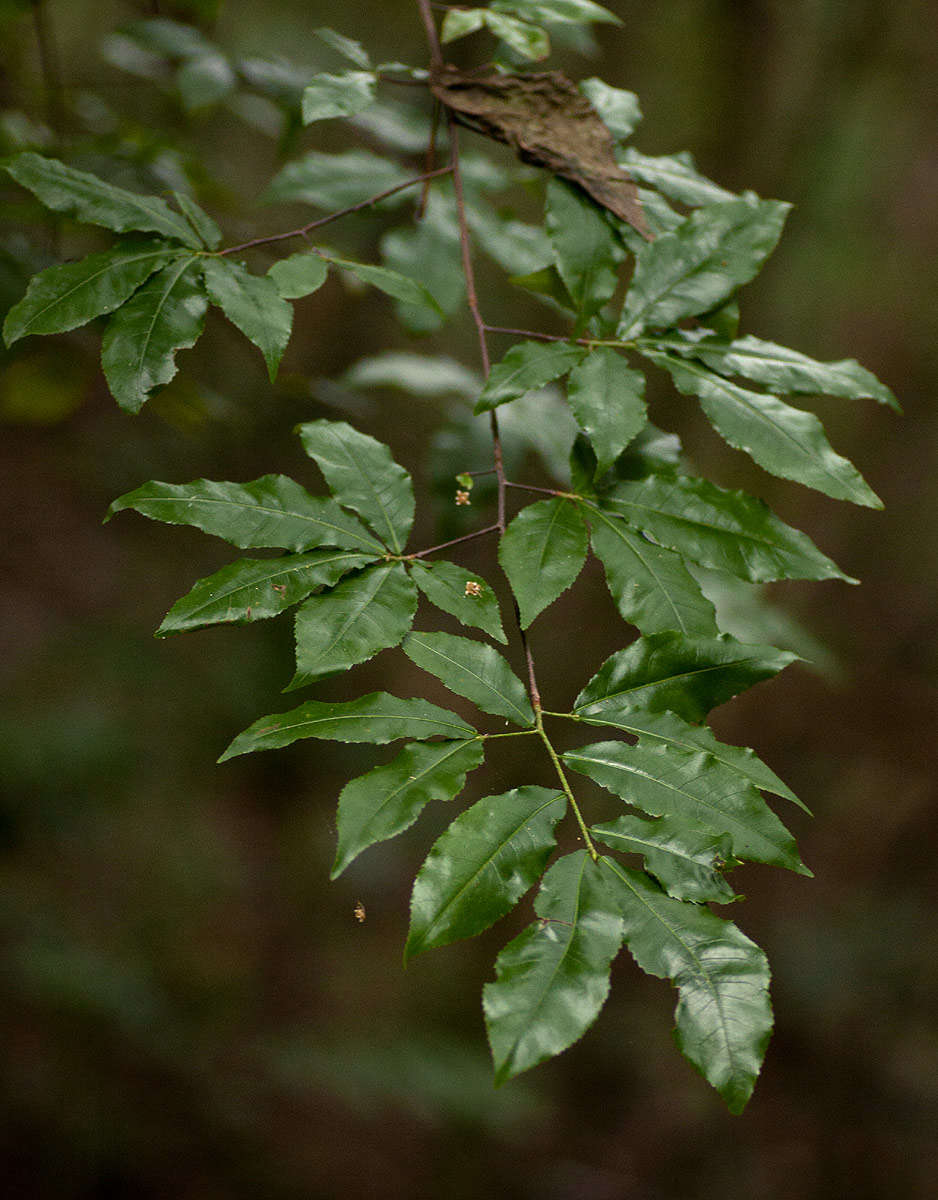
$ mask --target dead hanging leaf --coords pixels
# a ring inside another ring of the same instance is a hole
[[[613,136],[589,101],[564,74],[557,71],[521,75],[497,74],[482,76],[465,74],[447,63],[432,71],[430,85],[434,95],[462,124],[512,147],[523,161],[542,167],[578,185],[596,202],[626,222],[651,241],[651,235],[643,215],[636,184],[615,160]]]

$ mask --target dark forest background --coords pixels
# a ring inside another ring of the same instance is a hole
[[[635,141],[647,154],[691,150],[703,171],[725,185],[795,202],[786,235],[762,276],[743,293],[743,329],[825,358],[857,357],[895,390],[907,412],[902,420],[872,402],[814,401],[836,448],[851,456],[886,503],[885,514],[850,507],[755,471],[707,430],[684,400],[656,392],[655,420],[681,433],[702,474],[756,490],[864,584],[776,584],[760,630],[813,658],[716,713],[718,735],[754,747],[813,808],[815,820],[787,812],[815,880],[750,868],[734,875],[748,902],[732,915],[770,954],[777,1028],[754,1100],[734,1119],[671,1045],[672,991],[622,959],[597,1027],[565,1056],[493,1092],[478,996],[496,952],[527,918],[523,911],[481,938],[400,966],[410,880],[440,822],[434,813],[329,884],[340,783],[384,757],[355,747],[316,743],[215,767],[226,742],[259,714],[278,710],[291,668],[290,621],[157,641],[150,635],[173,600],[231,556],[215,540],[127,515],[101,526],[110,500],[147,479],[248,478],[274,470],[317,484],[290,431],[298,420],[337,413],[334,381],[360,354],[386,348],[452,353],[476,367],[469,323],[417,342],[398,331],[387,299],[332,287],[303,303],[279,383],[271,389],[259,355],[217,317],[173,384],[136,419],[115,408],[97,367],[96,331],[25,341],[0,360],[0,1027],[0,1170],[12,1196],[82,1200],[496,1197],[548,1200],[810,1200],[920,1198],[938,1195],[938,900],[935,735],[938,712],[938,409],[938,7],[929,0],[628,0],[595,58],[561,52],[557,66],[638,91],[646,115]],[[0,149],[84,147],[118,183],[164,191],[188,179],[234,241],[298,224],[310,210],[256,205],[256,197],[279,164],[303,150],[371,143],[335,121],[283,137],[276,105],[257,96],[186,107],[174,76],[112,36],[121,23],[154,13],[192,20],[232,56],[285,57],[309,74],[325,61],[309,30],[326,23],[363,40],[379,59],[425,62],[421,27],[411,0],[142,3],[0,0]],[[585,668],[621,644],[625,632],[594,571],[532,631],[545,692],[569,700]],[[103,245],[92,232],[41,224],[25,193],[5,184],[0,195],[0,299],[6,309],[38,266]],[[350,394],[345,415],[383,439],[431,492],[446,452],[428,453],[445,406],[390,391]],[[390,651],[359,671],[363,689],[420,687],[402,654]],[[501,324],[542,319],[491,274],[484,294]],[[516,764],[503,759],[477,780],[475,794],[510,786]],[[357,226],[361,248],[374,257],[384,220],[377,214]],[[445,510],[446,484],[417,534],[428,545]],[[489,551],[475,548],[468,562],[494,576]],[[530,455],[524,468],[535,483],[544,468]]]

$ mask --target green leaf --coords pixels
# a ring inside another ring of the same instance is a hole
[[[404,304],[427,307],[442,316],[442,310],[434,297],[424,286],[408,276],[386,267],[364,264],[336,258],[329,258],[333,264],[350,272],[367,285],[374,287]]]
[[[721,872],[723,866],[732,861],[732,840],[727,834],[713,835],[688,826],[683,820],[666,816],[652,821],[628,814],[608,823],[591,827],[591,834],[619,852],[643,855],[646,871],[657,879],[670,896],[699,903],[710,902],[728,904],[738,897]]]
[[[592,316],[613,296],[618,284],[618,267],[625,257],[625,252],[611,225],[603,215],[603,211],[580,190],[553,176],[547,185],[545,219],[558,270],[582,320]]]
[[[411,175],[395,162],[364,150],[349,150],[335,154],[310,151],[300,159],[286,165],[274,177],[263,194],[262,200],[268,203],[306,203],[326,211],[340,209],[360,203],[370,197],[407,181]]]
[[[487,8],[483,13],[485,22],[491,33],[501,40],[521,57],[533,61],[540,61],[550,55],[550,41],[547,32],[536,26]]]
[[[621,355],[610,347],[596,347],[572,370],[567,387],[567,397],[578,424],[590,440],[596,453],[599,473],[603,474],[647,423],[647,411],[644,399],[645,378],[642,373],[629,368]]]
[[[473,702],[483,711],[501,717],[525,727],[533,726],[535,718],[524,686],[498,651],[488,644],[445,633],[413,632],[405,640],[403,646],[405,652],[418,666],[439,678],[449,689]]]
[[[503,628],[497,599],[491,587],[479,576],[456,564],[446,561],[428,563],[413,561],[410,566],[412,577],[420,590],[438,608],[456,617],[463,625],[480,628],[496,641],[506,644],[507,640]]]
[[[274,263],[268,270],[267,275],[272,280],[280,295],[286,300],[295,300],[312,294],[322,286],[328,275],[328,265],[321,256],[308,252],[300,252]]]
[[[648,357],[667,369],[679,390],[685,394],[697,396],[711,424],[729,445],[746,452],[762,467],[775,475],[796,481],[832,497],[872,508],[883,508],[882,503],[847,459],[835,453],[828,442],[821,422],[814,414],[789,406],[774,396],[745,389],[693,363],[685,363],[666,355],[648,352]]]
[[[891,390],[853,359],[830,362],[819,362],[799,352],[753,336],[747,336],[722,345],[703,341],[694,353],[712,369],[722,374],[743,376],[765,387],[772,393],[781,394],[797,393],[830,395],[856,399],[871,398],[901,413],[901,408]]]
[[[571,298],[555,265],[551,265],[526,274],[509,276],[508,282],[522,288],[543,300],[547,305],[565,313],[576,311]]]
[[[305,452],[316,461],[337,501],[357,512],[386,545],[399,555],[407,541],[414,518],[415,502],[412,482],[408,473],[394,461],[388,447],[344,422],[319,420],[299,425],[298,430]]]
[[[129,239],[106,251],[92,255],[78,262],[49,267],[32,278],[25,296],[8,311],[3,328],[4,338],[8,347],[21,338],[33,334],[56,334],[76,328],[123,305],[152,274],[179,256],[179,249],[155,240]]]
[[[534,905],[539,918],[503,949],[496,962],[496,980],[483,986],[483,1006],[494,1063],[497,1086],[569,1048],[594,1022],[609,992],[610,963],[620,948],[623,922],[611,904],[599,870],[584,849],[559,859],[545,875]]]
[[[447,44],[478,31],[486,26],[486,13],[484,9],[475,8],[473,9],[450,9],[446,12],[441,29],[440,37],[443,44]]]
[[[483,740],[478,739],[408,744],[391,763],[377,768],[349,782],[340,795],[337,819],[338,843],[335,861],[330,878],[336,879],[362,851],[374,844],[394,837],[412,825],[425,805],[433,800],[450,801],[463,790],[467,773],[482,764],[484,753]]]
[[[490,7],[492,11],[514,13],[520,17],[534,21],[581,24],[590,22],[623,24],[619,17],[591,0],[494,0]]]
[[[328,27],[318,27],[312,31],[318,38],[348,60],[364,70],[370,69],[371,63],[369,55],[360,43],[343,35]]]
[[[183,217],[173,212],[164,201],[155,196],[140,195],[109,184],[93,175],[69,167],[57,160],[27,151],[1,165],[15,180],[34,194],[45,207],[64,214],[80,222],[103,226],[118,232],[135,231],[151,231],[195,249],[201,249],[201,242]]]
[[[676,630],[689,635],[714,636],[718,633],[713,605],[704,595],[697,581],[690,575],[679,555],[653,543],[621,521],[611,519],[598,509],[592,512],[592,548],[603,563],[610,592],[622,616],[647,634]]]
[[[275,378],[292,330],[293,310],[291,305],[283,299],[272,280],[264,276],[253,275],[239,264],[218,257],[204,259],[204,274],[206,286],[212,301],[220,307],[226,316],[263,354],[271,381]]]
[[[433,846],[416,877],[411,900],[411,922],[404,954],[405,962],[421,952],[481,933],[507,914],[540,877],[555,846],[553,828],[565,813],[566,799],[554,789],[530,786],[483,798],[456,818]]]
[[[628,341],[647,327],[669,327],[681,319],[714,309],[732,294],[738,286],[753,279],[777,243],[790,206],[781,202],[743,198],[709,205],[687,216],[672,232],[663,234],[639,250],[619,329],[619,337]]]
[[[569,501],[557,498],[538,502],[527,506],[510,522],[499,544],[499,560],[518,601],[522,628],[526,630],[540,612],[553,602],[574,583],[584,565],[588,548],[588,531],[577,506]]]
[[[401,563],[374,565],[340,583],[333,589],[312,597],[297,611],[295,622],[297,671],[285,691],[290,691],[368,660],[381,650],[398,645],[411,627],[417,606],[417,592]]]
[[[679,1049],[721,1095],[732,1113],[741,1112],[753,1090],[772,1029],[772,1013],[768,990],[770,974],[764,953],[731,923],[723,921],[702,907],[668,898],[648,877],[604,857],[600,860],[611,895],[615,897],[624,920],[625,941],[636,962],[647,973],[672,980],[679,992],[675,1036]]]
[[[596,77],[581,80],[578,85],[579,89],[587,98],[615,139],[622,140],[629,137],[643,117],[638,98],[633,92],[613,87]]]
[[[421,699],[404,699],[385,693],[374,693],[346,702],[329,702],[309,701],[290,712],[263,717],[236,737],[218,761],[222,762],[241,754],[284,747],[304,738],[313,738],[346,742],[381,744],[400,739],[426,740],[434,737],[472,739],[478,736],[476,731],[454,714]]]
[[[412,278],[420,279],[434,297],[445,315],[450,316],[461,310],[465,303],[466,287],[461,264],[460,238],[454,198],[448,182],[437,181],[429,194],[425,212],[420,222],[389,230],[381,239],[382,257],[388,266]],[[446,322],[439,312],[424,305],[398,304],[398,317],[407,330],[422,333],[438,329]]]
[[[638,480],[618,482],[600,497],[600,507],[650,535],[659,543],[700,564],[757,583],[789,578],[818,580],[837,579],[855,583],[813,544],[807,535],[783,523],[764,502],[741,491],[723,489],[704,479],[660,472]]]
[[[578,715],[586,719],[637,711],[660,713],[669,710],[691,722],[701,722],[710,710],[759,682],[772,676],[797,659],[797,655],[768,646],[742,644],[725,633],[713,639],[687,637],[674,631],[644,636],[609,657],[577,697],[575,708]]]
[[[788,799],[810,815],[810,811],[770,768],[758,758],[752,749],[730,745],[718,741],[708,726],[690,724],[671,712],[622,711],[618,713],[611,711],[605,714],[582,718],[588,724],[616,728],[637,736],[643,744],[664,745],[691,752],[697,749],[703,750],[723,765],[728,767],[760,789]]]
[[[666,195],[680,202],[694,207],[736,200],[735,194],[718,185],[697,171],[692,156],[685,152],[671,156],[651,157],[629,147],[616,157],[634,179],[651,185]]]
[[[475,408],[477,414],[490,410],[542,387],[565,374],[583,358],[585,349],[567,342],[546,342],[526,341],[513,346],[501,361],[492,368]]]
[[[620,741],[599,742],[562,755],[566,764],[652,816],[669,815],[684,822],[690,829],[715,835],[730,834],[735,858],[766,863],[804,874],[810,874],[799,857],[795,840],[755,788],[703,751],[687,752],[663,744],[656,746],[629,746]]]
[[[383,554],[385,550],[354,517],[344,512],[333,500],[310,496],[300,485],[283,475],[267,475],[246,484],[200,480],[178,485],[152,481],[120,497],[110,505],[106,520],[119,511],[130,508],[152,519],[172,524],[190,525],[224,539],[241,548],[273,547],[296,551],[327,545]]]
[[[102,365],[110,390],[120,406],[137,413],[156,390],[169,382],[176,374],[175,356],[177,351],[195,344],[203,330],[207,302],[200,274],[194,267],[198,260],[184,257],[163,268],[132,296],[111,318],[102,340]]]
[[[196,58],[192,58],[183,63],[177,71],[175,83],[183,106],[188,113],[219,103],[236,90],[237,75],[225,55],[216,50]]]
[[[345,550],[318,550],[307,554],[289,555],[276,558],[238,560],[196,583],[190,591],[173,605],[157,631],[157,636],[164,636],[222,623],[242,623],[272,618],[303,600],[319,587],[332,587],[346,572],[372,563],[378,555]]]
[[[190,225],[203,245],[210,250],[215,250],[222,240],[222,233],[216,222],[189,196],[185,193],[177,190],[173,194],[176,201]]]
[[[403,352],[389,351],[360,359],[343,374],[341,382],[353,388],[393,388],[422,397],[456,395],[466,399],[474,399],[482,388],[481,378],[454,359],[444,356],[433,357]]]
[[[373,72],[358,70],[334,74],[324,73],[316,75],[303,92],[302,103],[302,118],[304,125],[327,119],[352,116],[369,107],[375,100],[376,77]]]

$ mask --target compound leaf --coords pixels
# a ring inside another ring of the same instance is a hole
[[[301,551],[324,545],[381,554],[384,549],[353,516],[344,512],[333,500],[311,496],[296,482],[282,475],[267,475],[245,484],[199,480],[179,485],[153,481],[120,497],[111,504],[106,520],[122,509],[131,508],[152,519],[172,524],[190,525],[224,539],[241,548],[272,547]]]
[[[584,564],[588,548],[588,531],[577,506],[569,501],[557,498],[538,502],[527,506],[510,522],[500,542],[498,556],[518,601],[522,627],[526,629],[542,610],[553,602],[574,583]]]
[[[450,801],[462,791],[467,773],[481,765],[485,753],[481,739],[408,744],[394,760],[349,782],[341,791],[337,816],[338,844],[331,878],[336,879],[362,851],[377,842],[392,838],[412,825],[425,805],[434,800]]]
[[[679,1049],[721,1095],[732,1113],[740,1113],[750,1097],[763,1060],[773,1023],[769,991],[770,972],[764,953],[734,925],[715,916],[705,908],[670,898],[645,875],[604,857],[599,861],[609,890],[623,918],[625,944],[644,972],[671,980],[679,990],[675,1036]]]
[[[2,331],[8,347],[26,335],[62,333],[78,327],[123,305],[152,274],[179,256],[179,249],[160,240],[128,239],[105,251],[76,262],[51,267],[32,277],[25,296],[8,311]]]
[[[478,934],[507,914],[541,875],[555,844],[553,829],[566,810],[566,799],[554,789],[526,786],[499,795],[485,797],[457,817],[435,843],[415,879],[411,902],[411,922],[404,954],[405,961],[423,951]]]
[[[414,516],[415,502],[412,481],[406,470],[394,461],[387,446],[343,422],[318,420],[301,424],[297,429],[306,453],[316,461],[337,501],[357,512],[385,544],[396,553],[401,553],[409,535]]]
[[[292,331],[293,310],[291,305],[281,296],[273,280],[265,276],[254,276],[239,264],[219,257],[211,257],[204,260],[204,274],[206,286],[212,301],[220,307],[226,316],[263,354],[271,381],[275,378],[279,365]]]
[[[676,629],[688,635],[715,636],[718,632],[713,604],[704,596],[698,583],[688,571],[679,555],[653,543],[621,521],[610,518],[600,510],[594,510],[591,541],[594,551],[603,563],[610,592],[622,616],[646,634]]]
[[[118,232],[135,231],[155,232],[194,249],[201,249],[201,240],[182,216],[172,211],[164,201],[156,196],[140,195],[110,184],[93,175],[67,166],[61,162],[27,151],[4,163],[3,167],[14,179],[33,193],[45,207],[64,214],[80,222],[102,226]]]
[[[571,371],[567,388],[568,401],[579,426],[589,438],[596,453],[598,474],[603,474],[647,423],[647,411],[644,400],[645,378],[643,373],[630,369],[622,356],[609,347],[596,347]]]
[[[215,250],[222,240],[222,232],[212,217],[202,209],[198,203],[185,193],[177,190],[173,194],[181,210],[202,244],[210,250]]]
[[[496,980],[483,988],[483,1007],[498,1085],[564,1051],[584,1033],[595,1020],[609,992],[610,965],[622,942],[622,919],[611,903],[598,868],[584,849],[559,859],[545,875],[534,905],[539,918],[503,949],[496,962]]]
[[[297,612],[295,622],[297,671],[285,691],[290,691],[368,660],[381,650],[398,645],[411,628],[417,605],[416,589],[401,563],[373,565],[324,592],[307,600]]]
[[[639,250],[619,329],[619,337],[629,340],[647,327],[669,327],[682,318],[710,311],[729,297],[738,286],[752,280],[777,243],[790,205],[748,197],[706,205],[688,216],[673,231],[665,233]]]
[[[490,410],[542,387],[565,374],[578,363],[585,353],[585,349],[566,342],[545,342],[525,341],[511,348],[501,361],[492,368],[475,408],[477,414]]]
[[[522,726],[534,725],[534,714],[524,686],[498,651],[486,643],[444,633],[413,632],[407,637],[403,645],[404,651],[418,666],[439,678],[448,688],[472,701],[483,711],[506,719]]]
[[[443,560],[431,563],[415,561],[410,565],[411,575],[421,592],[438,608],[453,615],[464,625],[480,628],[496,641],[506,644],[507,640],[503,628],[497,599],[491,587],[480,577],[456,564]]]
[[[381,744],[400,739],[428,740],[434,737],[449,739],[473,739],[478,732],[455,714],[421,699],[404,699],[385,693],[372,693],[347,702],[328,702],[310,701],[286,713],[262,717],[234,739],[218,761],[222,762],[242,754],[283,747],[305,738],[313,738],[346,742]]]
[[[310,553],[263,559],[242,559],[197,582],[190,591],[173,605],[157,631],[157,636],[165,636],[221,623],[242,623],[271,618],[303,600],[319,587],[331,587],[347,572],[373,562],[378,555],[346,550],[317,550]]]
[[[109,322],[102,341],[102,366],[110,389],[121,408],[137,413],[155,391],[169,382],[176,374],[175,356],[177,351],[195,344],[203,330],[207,301],[195,257],[178,259],[164,267],[131,297],[129,301],[116,311]]]
[[[697,829],[680,819],[666,816],[651,821],[634,815],[624,815],[609,823],[593,826],[590,831],[592,835],[620,852],[643,855],[646,871],[657,879],[670,896],[699,903],[710,902],[726,904],[737,898],[734,891],[722,873],[722,867],[732,862],[732,841],[728,834],[714,834]]]
[[[670,710],[690,722],[702,721],[711,709],[761,681],[772,676],[799,657],[795,654],[768,646],[743,644],[725,633],[715,638],[688,637],[676,632],[664,632],[644,636],[609,657],[577,697],[575,708],[576,714],[585,719],[636,711],[659,713]]]

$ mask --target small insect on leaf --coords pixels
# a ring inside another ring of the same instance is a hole
[[[360,924],[364,923],[366,919],[366,910],[364,905],[360,900],[354,905],[353,913],[355,920]]]

